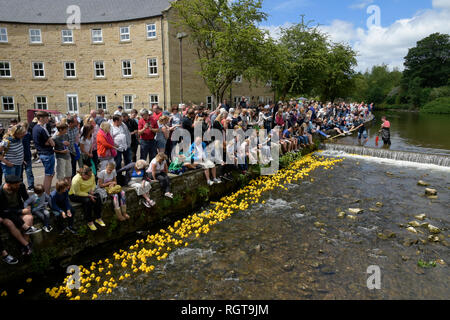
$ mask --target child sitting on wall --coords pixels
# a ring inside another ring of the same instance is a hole
[[[24,208],[31,206],[32,214],[38,217],[42,221],[44,225],[43,230],[48,233],[53,229],[50,224],[50,213],[48,209],[47,211],[47,207],[51,201],[49,195],[44,192],[44,188],[42,184],[38,184],[34,188],[35,193],[24,202]]]
[[[148,163],[144,160],[138,160],[135,165],[129,185],[131,187],[135,190],[138,196],[143,196],[144,200],[143,204],[148,208],[150,208],[155,205],[154,201],[150,199],[149,192],[151,189],[151,180],[149,176],[146,172],[147,168],[149,167]]]
[[[56,227],[60,234],[63,234],[66,230],[74,234],[78,234],[77,233],[73,226],[75,212],[73,208],[70,203],[69,198],[68,192],[70,188],[70,183],[66,180],[59,180],[56,184],[56,190],[53,190],[50,195],[52,211],[56,218]],[[64,227],[65,221],[67,222],[67,227]]]
[[[108,194],[112,196],[113,200],[114,210],[119,221],[125,221],[131,217],[126,213],[126,198],[125,193],[122,189],[120,185],[117,184],[117,174],[115,168],[115,163],[108,163],[105,170],[102,170],[98,175],[98,186],[101,191]],[[113,190],[115,188],[118,190]]]

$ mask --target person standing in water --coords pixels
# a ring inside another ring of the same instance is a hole
[[[390,136],[390,123],[386,118],[384,115],[381,119],[382,120],[381,129],[381,134],[384,145],[390,146],[391,145]]]

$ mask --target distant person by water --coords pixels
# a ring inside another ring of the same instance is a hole
[[[381,134],[384,145],[389,146],[391,145],[390,136],[390,123],[386,118],[384,115],[381,119],[382,120],[381,129]]]

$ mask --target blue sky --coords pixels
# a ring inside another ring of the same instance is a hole
[[[300,22],[300,14],[305,14],[305,20],[314,20],[315,24],[319,23],[323,31],[329,33],[332,40],[347,42],[358,52],[358,71],[364,71],[374,65],[384,63],[393,68],[403,69],[403,57],[407,54],[408,48],[415,46],[416,42],[434,32],[450,33],[450,0],[277,0],[263,0],[263,10],[270,15],[267,20],[260,25],[266,28],[275,39],[280,26],[287,26],[291,23]],[[380,25],[373,25],[368,28],[367,21],[372,15],[367,13],[367,8],[374,5],[379,8],[380,16]]]

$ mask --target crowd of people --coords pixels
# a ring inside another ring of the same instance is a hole
[[[151,109],[132,110],[128,115],[120,105],[112,115],[101,109],[92,111],[82,118],[72,113],[56,122],[46,111],[38,111],[32,123],[14,121],[5,131],[1,126],[0,158],[2,173],[6,181],[0,188],[0,221],[21,245],[23,256],[32,254],[30,235],[42,231],[53,232],[52,220],[59,234],[77,234],[73,221],[76,213],[70,203],[80,203],[85,222],[91,231],[106,227],[102,217],[102,203],[111,198],[118,221],[131,219],[127,212],[126,195],[123,187],[128,186],[135,190],[143,206],[150,208],[156,204],[150,198],[151,182],[159,181],[163,195],[168,198],[173,198],[169,174],[181,175],[188,170],[203,169],[208,186],[232,179],[231,170],[237,170],[247,175],[251,156],[266,164],[272,160],[271,146],[278,143],[281,154],[296,151],[313,143],[312,135],[316,133],[326,138],[333,134],[347,134],[358,129],[358,138],[368,139],[364,123],[373,109],[373,105],[360,104],[307,102],[300,100],[256,105],[251,104],[244,98],[232,108],[225,100],[212,111],[202,105],[188,104],[173,105],[168,112],[155,103]],[[237,144],[238,139],[205,141],[202,136],[193,136],[197,125],[203,134],[213,129],[224,134],[230,130],[241,130],[256,129]],[[182,140],[171,141],[178,129],[185,129],[191,136],[190,150],[172,151]],[[35,184],[32,163],[37,160],[43,164],[45,176],[42,184]],[[0,250],[3,261],[13,265],[19,261],[7,252],[0,239]],[[221,158],[216,154],[208,154],[208,146],[211,142],[222,151]],[[43,228],[39,229],[34,226],[35,217],[42,222]],[[268,133],[263,140],[257,133],[263,129]],[[224,167],[220,177],[216,169],[217,165]],[[55,172],[57,181],[54,189],[52,188]],[[33,161],[32,144],[37,152]],[[273,141],[274,131],[280,139]],[[28,192],[25,185],[24,172],[27,178]]]

